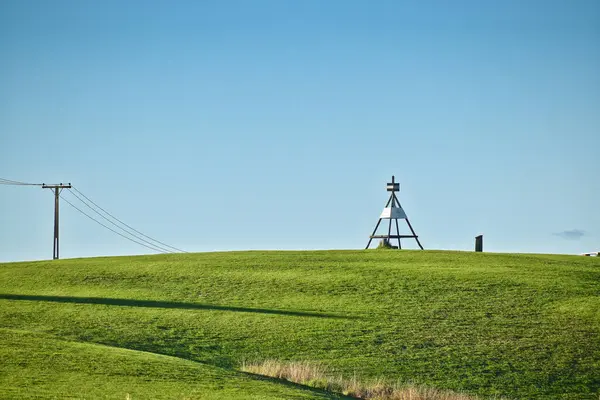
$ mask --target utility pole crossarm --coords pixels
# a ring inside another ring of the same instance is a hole
[[[53,184],[47,185],[44,182],[42,185],[42,188],[48,188],[53,189],[60,188],[58,189],[68,188],[68,189],[72,187],[70,183],[69,184],[65,184],[59,183],[61,184],[57,184],[51,185]]]

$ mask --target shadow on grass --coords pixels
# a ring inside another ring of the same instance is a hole
[[[209,304],[187,303],[177,302],[146,300],[125,299],[111,298],[85,297],[57,296],[33,295],[5,294],[0,294],[0,299],[11,300],[42,301],[49,302],[105,305],[135,307],[177,309],[204,310],[211,310],[239,312],[269,314],[291,316],[325,318],[348,319],[355,319],[357,317],[315,312],[272,309],[254,308],[215,305]]]

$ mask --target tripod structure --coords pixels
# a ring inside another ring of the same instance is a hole
[[[421,250],[423,250],[423,246],[421,244],[404,211],[401,206],[399,201],[395,193],[399,191],[399,183],[394,182],[396,177],[392,176],[392,183],[387,183],[386,190],[391,193],[383,211],[381,214],[372,234],[370,235],[369,240],[365,249],[368,249],[373,239],[384,239],[391,245],[391,239],[397,239],[398,245],[397,249],[401,249],[401,239],[415,239]],[[388,234],[376,234],[378,227],[383,219],[389,219]],[[399,220],[405,220],[412,234],[413,235],[401,235],[400,233],[398,221]],[[396,235],[392,235],[392,220],[395,220]]]

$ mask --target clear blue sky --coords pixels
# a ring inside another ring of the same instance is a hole
[[[600,3],[596,0],[416,1],[276,1],[47,1],[7,0],[0,2],[0,177],[27,182],[70,182],[98,204],[138,230],[174,246],[193,251],[256,249],[343,249],[364,247],[388,196],[384,185],[394,173],[401,184],[400,200],[426,249],[472,250],[475,235],[484,233],[486,251],[576,253],[600,249]],[[52,258],[53,199],[49,189],[0,185],[0,261]],[[131,254],[151,252],[98,226],[63,202],[61,206],[61,257]]]

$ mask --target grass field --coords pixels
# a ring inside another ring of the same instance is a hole
[[[267,360],[318,362],[339,375],[366,380],[380,378],[487,397],[528,398],[599,399],[600,382],[600,258],[571,256],[373,250],[369,251],[242,252],[103,258],[0,264],[0,398],[112,398],[116,399],[203,398],[334,398],[331,394],[238,372],[243,363]]]

